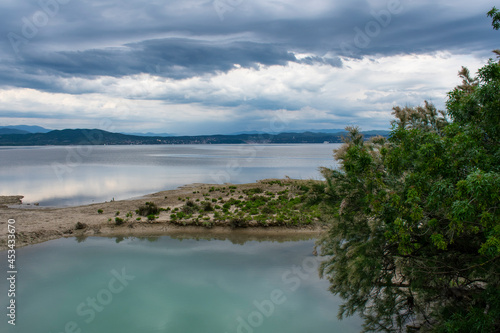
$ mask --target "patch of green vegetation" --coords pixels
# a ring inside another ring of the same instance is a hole
[[[264,182],[265,184],[272,185],[276,184],[280,186],[284,186],[283,182],[280,180],[272,180]]]
[[[193,213],[198,211],[199,210],[199,206],[194,202],[190,200],[189,199],[181,209],[182,212],[186,214],[193,214]]]
[[[258,194],[263,193],[263,189],[259,187],[254,188],[248,189],[243,190],[243,194],[244,193],[247,195]]]
[[[230,220],[229,225],[233,228],[244,228],[248,227],[248,222],[246,219],[240,218],[234,218]]]
[[[263,186],[243,190],[247,197],[240,195],[237,200],[227,194],[213,198],[209,198],[210,194],[204,193],[205,200],[185,198],[179,200],[184,200],[184,205],[173,209],[170,218],[171,222],[180,225],[195,225],[209,227],[217,225],[229,225],[234,228],[245,227],[252,225],[265,227],[270,226],[297,226],[306,225],[320,221],[322,215],[319,201],[307,201],[316,186],[322,182],[314,181],[301,181],[297,184],[289,183],[279,191],[279,195]],[[226,190],[237,190],[236,185],[227,187],[210,187],[208,192],[218,192],[222,193]],[[160,211],[166,211],[171,209],[160,209]]]
[[[215,209],[211,206],[213,205],[209,202],[203,202],[201,208],[202,211],[205,212],[211,212]]]
[[[143,216],[147,216],[153,214],[159,214],[160,210],[156,204],[152,202],[147,202],[143,205],[139,206],[137,210],[136,211],[137,214]]]

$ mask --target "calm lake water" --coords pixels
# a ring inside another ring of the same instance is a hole
[[[139,146],[93,146],[41,147],[0,147],[0,195],[25,195],[24,203],[39,203],[43,206],[56,206],[75,205],[131,198],[192,183],[246,183],[268,178],[282,178],[286,176],[299,179],[323,179],[318,171],[319,166],[336,167],[331,153],[339,144],[286,144],[282,145],[161,145]]]
[[[247,333],[360,332],[361,326],[358,318],[349,318],[339,322],[336,317],[340,300],[327,291],[328,282],[317,278],[317,257],[311,256],[314,240],[284,242],[176,239],[167,236],[147,239],[131,238],[89,238],[83,241],[73,238],[61,239],[19,249],[17,253],[17,288],[16,299],[17,309],[16,326],[7,325],[5,296],[0,298],[0,308],[4,309],[0,326],[0,331],[21,333],[32,332],[54,333],[65,332],[97,333],[104,332],[136,333],[161,332],[197,333],[228,332]],[[3,295],[9,288],[4,277],[0,282],[0,289]],[[6,260],[0,260],[0,269],[7,272]],[[3,251],[0,255],[4,259],[7,253]]]

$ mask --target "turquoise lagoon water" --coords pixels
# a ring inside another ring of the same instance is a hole
[[[347,333],[361,331],[359,318],[349,318],[338,322],[336,315],[340,300],[327,291],[328,282],[317,277],[317,258],[312,255],[314,240],[288,241],[262,241],[187,239],[178,239],[165,236],[152,238],[113,238],[61,239],[19,249],[17,253],[16,310],[16,326],[7,324],[6,296],[0,299],[3,314],[0,324],[0,332],[37,333],[83,332],[96,333],[112,332],[129,333],[168,332],[198,333],[217,332],[271,333],[282,332],[332,332]],[[9,286],[5,278],[0,281],[0,292],[5,295]],[[3,272],[7,272],[6,259],[0,265]],[[6,251],[0,253],[2,258],[6,258]]]

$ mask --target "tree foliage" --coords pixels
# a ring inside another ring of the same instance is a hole
[[[430,102],[420,107],[394,107],[395,122],[389,139],[378,137],[365,142],[358,128],[350,127],[344,145],[334,153],[341,166],[339,170],[323,169],[322,173],[327,181],[326,202],[332,222],[329,231],[319,242],[322,254],[328,256],[321,268],[321,274],[331,281],[330,290],[345,300],[339,311],[340,318],[358,313],[364,320],[364,331],[500,332],[500,63],[490,60],[473,79],[465,67],[458,73],[464,82],[448,94],[447,111],[438,111]]]
[[[492,18],[492,25],[495,30],[499,30],[500,28],[500,14],[499,10],[495,7],[494,7],[486,14],[489,15],[487,16]]]

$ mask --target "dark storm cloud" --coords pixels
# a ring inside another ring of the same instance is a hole
[[[170,39],[152,40],[130,44],[120,48],[97,49],[83,51],[28,54],[23,60],[23,64],[26,68],[33,67],[48,73],[58,73],[62,75],[81,76],[121,76],[145,73],[179,79],[211,73],[228,71],[237,64],[243,67],[254,67],[258,64],[267,65],[284,65],[289,61],[297,61],[294,55],[280,46],[251,42],[209,43],[196,40],[174,38]]]
[[[472,52],[489,53],[498,43],[497,34],[489,26],[484,14],[463,18],[450,18],[446,20],[439,20],[434,16],[416,11],[403,13],[399,16],[392,18],[390,25],[386,28],[380,28],[380,32],[371,38],[368,32],[375,25],[370,26],[369,22],[377,22],[374,18],[363,25],[355,26],[349,38],[345,38],[334,48],[337,53],[341,55],[362,57],[360,56],[379,54],[385,55],[406,54],[414,53],[419,54],[440,51],[449,51],[453,53],[468,53]],[[351,49],[342,46],[347,44]]]
[[[285,65],[290,61],[313,65],[317,63],[342,66],[338,56],[360,57],[373,54],[391,55],[403,53],[422,53],[445,50],[458,52],[476,50],[484,52],[485,45],[494,47],[496,37],[489,27],[484,13],[490,8],[477,10],[468,16],[458,15],[444,2],[381,1],[375,5],[362,0],[346,2],[332,1],[326,9],[316,14],[302,17],[300,11],[310,9],[316,2],[293,8],[291,14],[282,15],[279,11],[265,10],[266,2],[245,2],[224,14],[224,21],[220,21],[212,1],[159,2],[155,1],[110,1],[43,0],[28,2],[7,2],[0,14],[2,21],[0,32],[5,37],[2,42],[3,65],[16,69],[18,75],[16,80],[2,80],[1,83],[21,86],[37,80],[29,77],[35,73],[42,76],[122,76],[146,73],[177,79],[228,71],[237,64],[243,67],[253,67],[257,65]],[[180,34],[188,36],[183,38],[149,38],[156,34]],[[47,23],[37,28],[35,22],[42,20],[44,12],[48,19]],[[298,61],[295,56],[297,52],[313,54]],[[21,38],[13,45],[13,34]],[[33,34],[26,37],[26,30]]]

